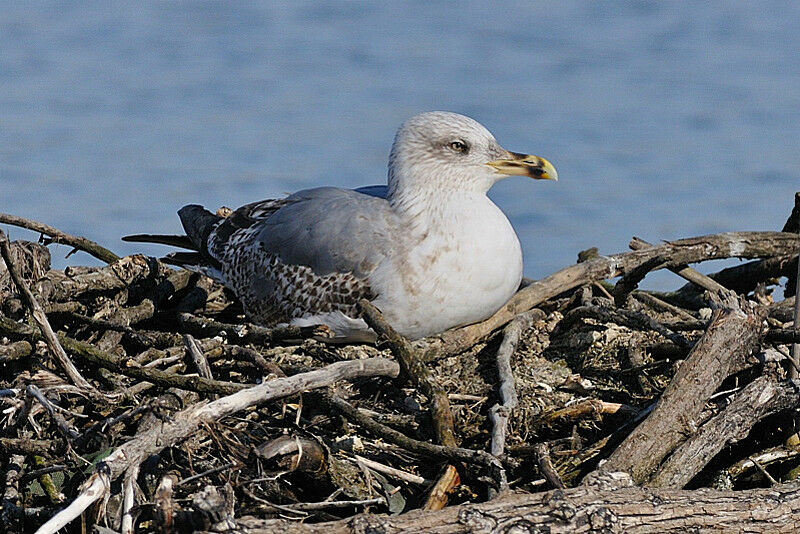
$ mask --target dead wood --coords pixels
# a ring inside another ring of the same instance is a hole
[[[448,398],[443,389],[438,385],[425,365],[423,357],[412,347],[411,343],[393,329],[389,323],[385,320],[378,309],[363,298],[358,305],[367,324],[381,336],[386,339],[393,352],[398,359],[404,376],[412,381],[430,400],[431,416],[437,441],[442,445],[448,447],[457,447],[458,443],[455,438],[453,417]]]
[[[715,311],[710,324],[679,369],[670,385],[662,395],[656,407],[647,419],[634,430],[599,469],[600,473],[620,471],[629,473],[636,483],[643,483],[667,455],[688,436],[696,431],[697,421],[706,402],[725,378],[743,368],[747,358],[757,347],[760,339],[762,318],[751,305],[745,303],[738,309],[720,309]]]
[[[2,479],[19,480],[16,518],[35,528],[63,508],[41,532],[53,532],[84,511],[84,528],[104,530],[94,518],[118,532],[227,529],[248,514],[257,528],[312,529],[321,520],[326,531],[366,525],[403,525],[409,531],[481,529],[481,517],[498,529],[525,525],[527,529],[634,531],[677,524],[710,528],[711,520],[692,508],[695,494],[705,509],[744,513],[742,504],[754,494],[754,522],[770,512],[752,488],[797,477],[799,457],[783,445],[797,402],[784,373],[789,368],[787,344],[800,340],[791,324],[793,299],[771,305],[768,292],[799,247],[800,237],[777,233],[738,233],[694,238],[611,256],[584,255],[584,262],[539,281],[527,281],[509,304],[489,320],[412,344],[396,334],[369,303],[362,303],[366,319],[386,342],[377,346],[326,344],[327,328],[263,327],[247,323],[232,295],[210,279],[139,256],[120,259],[106,267],[71,267],[63,272],[32,268],[25,249],[14,259],[64,351],[100,396],[86,397],[51,359],[39,328],[20,320],[29,310],[15,286],[0,286],[0,404],[0,451],[21,456],[19,474],[6,462]],[[697,289],[688,311],[675,296],[633,289],[654,268],[684,269],[688,263],[727,256],[757,257],[749,271],[725,271],[723,285],[742,294],[717,293],[710,299],[725,310],[711,314]],[[630,476],[603,471],[617,462],[622,450],[637,480],[656,485],[672,464],[696,486],[734,487],[746,493],[686,493],[619,487]],[[330,523],[363,510],[372,515],[447,506],[435,515],[404,516],[358,515],[350,523]],[[331,369],[373,367],[360,378],[356,370],[334,385]],[[395,376],[400,367],[384,359],[386,345],[399,360],[405,379],[389,381],[374,376]],[[307,523],[303,527],[264,522],[280,516]],[[747,431],[757,423],[773,427],[758,435]],[[657,496],[676,508],[644,504]],[[777,494],[781,507],[795,496],[787,491]],[[327,390],[304,391],[318,384],[331,384]],[[549,485],[563,487],[559,492],[540,493]],[[501,338],[490,335],[508,322]],[[310,385],[308,376],[329,376]],[[508,487],[536,494],[509,494]],[[761,322],[769,307],[769,330]],[[758,378],[764,366],[773,378]],[[603,280],[622,275],[616,286]],[[109,497],[104,511],[96,500]]]
[[[323,369],[263,383],[208,403],[198,403],[178,413],[169,421],[139,433],[136,438],[123,444],[106,457],[97,471],[87,482],[78,498],[69,506],[40,528],[39,533],[55,532],[74,518],[93,502],[102,497],[108,490],[109,482],[140,463],[148,456],[185,439],[198,430],[200,425],[210,423],[250,407],[315,388],[324,387],[339,380],[370,376],[397,376],[400,367],[388,360],[376,358],[371,360],[360,360],[334,363]]]
[[[465,532],[483,533],[498,532],[538,532],[544,529],[550,533],[610,532],[615,533],[684,533],[688,531],[700,533],[786,533],[795,532],[800,525],[800,488],[794,484],[765,489],[736,492],[707,490],[671,490],[631,487],[610,491],[589,487],[582,487],[534,494],[510,493],[488,502],[450,507],[437,513],[418,511],[396,516],[361,515],[350,519],[317,525],[299,524],[283,520],[239,519],[236,525],[252,534],[264,534],[278,531],[287,534],[347,534],[359,532],[380,532],[388,534],[406,532],[446,533]]]
[[[690,267],[682,266],[674,266],[669,268],[673,272],[695,285],[703,289],[715,293],[727,289],[715,280]],[[629,247],[634,250],[641,250],[651,248],[651,244],[639,238],[635,237],[629,242]]]
[[[86,381],[69,358],[57,339],[41,306],[33,295],[14,264],[8,241],[4,233],[0,229],[0,253],[6,265],[7,271],[19,290],[31,312],[32,317],[41,331],[43,337],[53,356],[59,363],[73,382],[79,387],[88,391],[95,389]]]
[[[122,290],[141,281],[164,273],[165,266],[156,260],[139,255],[135,255],[116,260],[106,267],[88,271],[71,274],[69,270],[64,272],[51,270],[38,280],[34,286],[33,290],[37,297],[44,301],[55,302],[62,302],[78,298],[88,293],[98,293]]]
[[[748,258],[764,258],[791,255],[800,250],[800,236],[777,232],[735,232],[711,235],[668,242],[649,248],[626,253],[604,256],[568,267],[529,285],[519,291],[498,312],[483,322],[451,330],[422,341],[431,352],[450,354],[464,351],[483,339],[518,315],[566,291],[595,281],[617,277],[656,258],[665,258],[656,268],[679,267],[690,263],[731,257]]]
[[[800,389],[796,382],[779,382],[772,376],[762,376],[747,385],[721,413],[706,423],[693,435],[686,440],[659,468],[647,485],[653,487],[683,487],[721,450],[747,437],[754,425],[770,414],[800,405]]]
[[[490,450],[493,455],[500,457],[504,452],[508,421],[510,411],[517,407],[518,401],[515,382],[511,365],[511,358],[516,350],[522,333],[531,326],[533,322],[544,318],[544,313],[535,309],[529,312],[522,314],[512,321],[504,330],[503,340],[497,352],[497,364],[499,384],[498,390],[502,404],[495,404],[491,409],[490,413],[492,420],[492,437]]]
[[[250,323],[240,324],[232,324],[220,322],[209,318],[198,317],[189,313],[184,312],[177,315],[182,329],[185,333],[206,337],[225,335],[228,339],[246,344],[263,345],[279,341],[308,339],[309,338],[329,338],[332,334],[326,326],[318,326],[302,327],[290,325],[285,325],[272,328],[267,328]]]
[[[52,243],[57,243],[69,245],[76,249],[84,251],[106,263],[112,263],[120,259],[117,255],[96,243],[83,237],[70,235],[47,225],[39,222],[8,214],[0,213],[0,223],[13,225],[37,232],[43,235],[47,235],[49,239],[41,239],[41,241],[47,244]]]

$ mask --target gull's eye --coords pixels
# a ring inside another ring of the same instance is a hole
[[[455,151],[461,153],[467,153],[469,149],[468,145],[465,142],[461,141],[454,141],[449,144],[450,148]]]

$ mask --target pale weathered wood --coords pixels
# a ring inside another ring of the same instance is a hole
[[[492,435],[490,447],[491,454],[500,457],[504,452],[508,421],[510,411],[517,407],[518,401],[514,376],[510,361],[524,331],[531,327],[534,321],[543,319],[546,315],[540,310],[533,310],[520,315],[505,327],[503,340],[497,352],[498,390],[502,404],[496,404],[489,410],[492,423]]]
[[[42,336],[55,359],[64,370],[74,384],[85,391],[97,393],[94,387],[84,379],[59,342],[52,328],[42,307],[36,299],[18,272],[12,258],[9,243],[4,233],[0,229],[0,253],[6,265],[8,272],[18,289],[31,313],[32,317],[41,331]]]
[[[741,309],[721,309],[715,310],[708,328],[683,363],[651,414],[631,433],[597,471],[603,473],[622,471],[628,473],[636,483],[644,483],[662,460],[690,435],[695,432],[701,412],[707,401],[725,378],[744,367],[747,358],[758,345],[761,331],[762,318],[743,301]]]
[[[88,481],[75,501],[44,524],[37,532],[42,534],[55,532],[76,517],[93,502],[107,493],[110,482],[149,456],[182,441],[196,432],[201,426],[231,415],[247,408],[312,389],[327,386],[340,380],[371,376],[397,377],[400,368],[396,363],[384,358],[371,359],[336,362],[322,369],[265,382],[210,402],[200,402],[183,410],[161,425],[154,425],[147,430],[139,432],[135,438],[121,445],[103,460],[97,471]]]
[[[795,484],[738,492],[723,492],[705,489],[689,491],[629,487],[611,491],[588,487],[583,487],[532,494],[508,493],[486,503],[455,506],[436,512],[415,511],[397,516],[360,515],[340,521],[317,524],[306,524],[282,520],[267,520],[245,517],[237,520],[237,525],[250,534],[264,534],[278,532],[285,534],[352,534],[370,532],[385,534],[418,533],[434,534],[542,532],[553,534],[609,533],[646,534],[657,532],[662,534],[705,533],[795,533],[800,527],[800,486]]]
[[[657,268],[675,267],[697,262],[731,257],[748,258],[764,258],[796,254],[800,247],[800,235],[777,232],[733,232],[697,237],[668,242],[646,249],[607,256],[601,256],[563,269],[538,281],[533,282],[518,292],[499,310],[491,318],[479,323],[449,330],[439,335],[416,342],[434,352],[457,353],[465,350],[511,320],[516,316],[567,290],[592,282],[619,276],[655,258],[662,258],[666,261]]]
[[[0,223],[13,225],[24,228],[49,236],[49,241],[55,243],[70,245],[76,249],[82,250],[99,259],[107,263],[112,263],[120,259],[117,255],[101,246],[95,242],[85,238],[68,234],[48,225],[32,220],[4,213],[0,213]]]
[[[681,445],[659,468],[647,485],[653,487],[669,487],[680,488],[684,486],[721,450],[747,437],[753,426],[768,415],[800,404],[800,390],[796,382],[778,382],[771,376],[761,376],[737,393],[733,401],[719,414],[701,426],[698,432]]]

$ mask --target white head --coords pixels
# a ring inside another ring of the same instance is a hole
[[[388,182],[390,202],[410,200],[405,198],[434,190],[439,193],[447,191],[486,193],[495,182],[512,174],[523,175],[541,179],[556,179],[557,175],[552,165],[543,158],[510,152],[502,148],[488,130],[475,120],[456,113],[436,111],[418,114],[405,121],[398,131],[390,154]]]

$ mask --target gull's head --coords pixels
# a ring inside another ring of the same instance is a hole
[[[436,111],[419,114],[405,121],[396,134],[389,161],[389,186],[390,196],[428,190],[477,192],[484,193],[498,180],[513,175],[522,175],[537,179],[557,180],[555,168],[546,159],[536,156],[510,152],[500,146],[490,132],[478,122],[466,116],[449,112]]]

